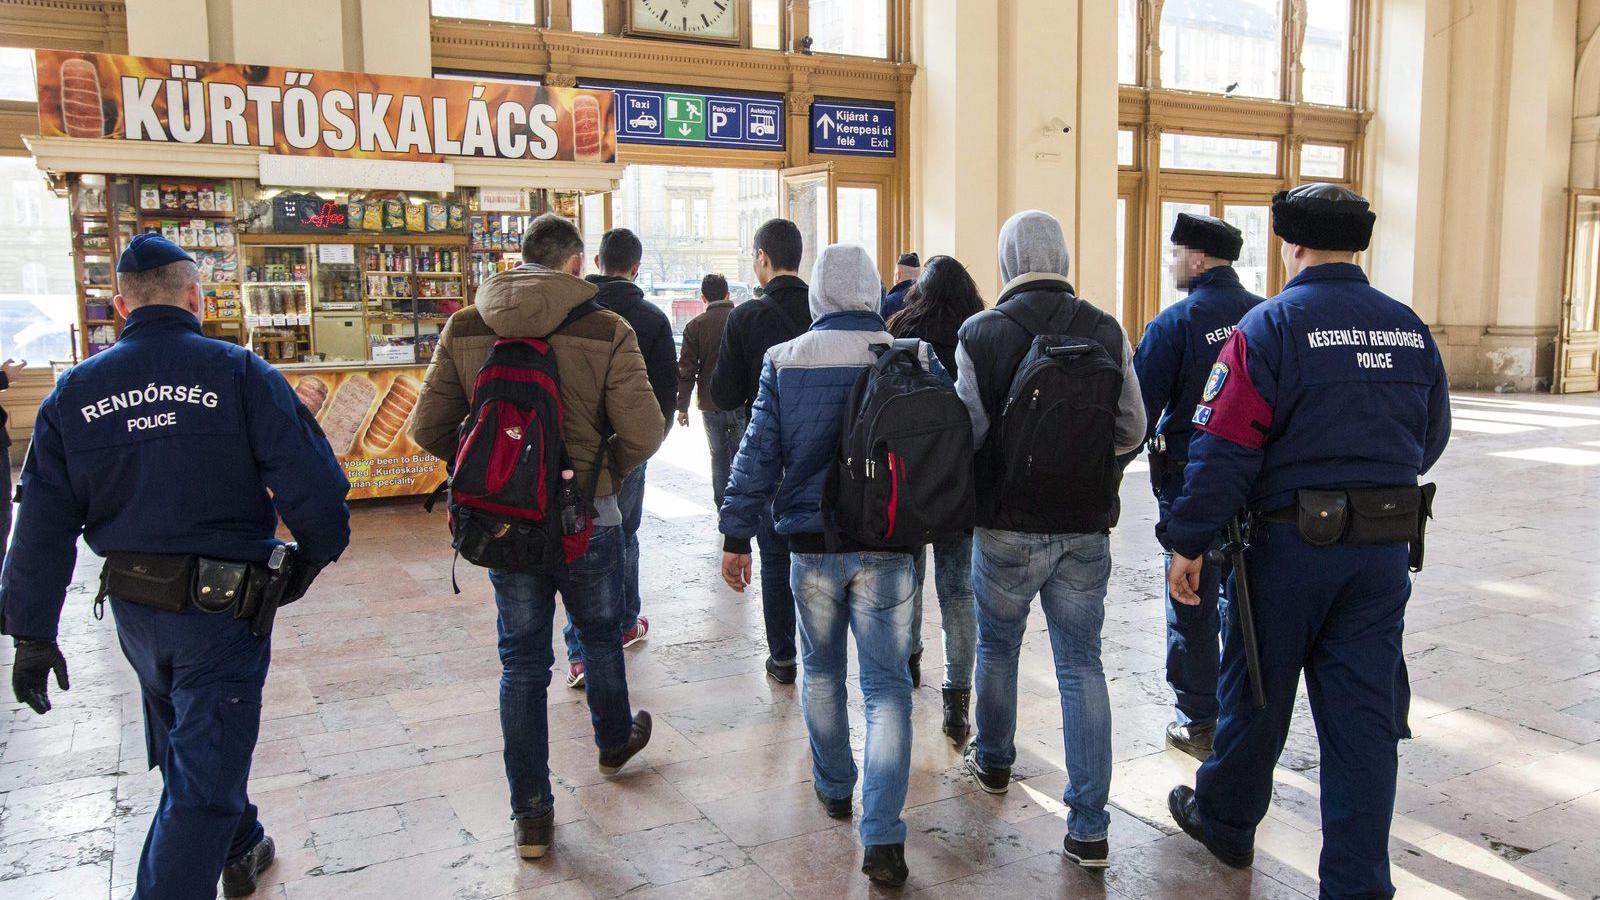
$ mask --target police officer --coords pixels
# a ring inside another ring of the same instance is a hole
[[[1241,231],[1226,221],[1209,216],[1179,213],[1171,238],[1175,250],[1171,271],[1177,288],[1188,292],[1187,298],[1161,312],[1147,327],[1134,361],[1149,423],[1151,479],[1161,509],[1155,531],[1170,564],[1170,547],[1165,536],[1172,501],[1180,492],[1193,427],[1191,421],[1211,369],[1238,320],[1264,299],[1246,290],[1232,265],[1239,257],[1244,243]],[[1175,696],[1175,719],[1166,729],[1167,744],[1203,760],[1210,754],[1218,711],[1216,694],[1220,655],[1218,603],[1226,567],[1205,566],[1198,592],[1202,602],[1194,607],[1168,599],[1166,675]]]
[[[1199,768],[1194,789],[1179,785],[1168,797],[1177,824],[1224,862],[1240,868],[1252,864],[1255,831],[1271,800],[1274,768],[1287,736],[1302,668],[1322,749],[1320,781],[1324,844],[1319,871],[1323,898],[1392,897],[1387,846],[1395,793],[1398,741],[1408,735],[1409,686],[1401,646],[1404,610],[1410,593],[1408,541],[1416,548],[1429,494],[1417,481],[1440,458],[1450,434],[1448,387],[1440,353],[1428,329],[1410,308],[1374,289],[1353,259],[1368,247],[1375,219],[1366,200],[1344,188],[1312,183],[1273,198],[1273,224],[1290,280],[1282,294],[1246,313],[1216,362],[1193,417],[1196,429],[1181,495],[1173,503],[1166,534],[1174,553],[1168,588],[1179,602],[1198,605],[1203,556],[1224,524],[1240,509],[1250,509],[1258,525],[1246,555],[1265,706],[1253,703],[1237,607],[1240,572],[1233,573],[1219,687],[1221,713],[1212,756]]]
[[[154,233],[131,240],[118,262],[120,292],[114,302],[127,323],[118,344],[69,370],[41,406],[19,486],[20,506],[14,542],[0,579],[0,631],[17,639],[12,681],[16,697],[42,715],[51,709],[46,680],[53,671],[62,690],[69,688],[66,663],[55,639],[80,532],[98,555],[133,560],[128,571],[141,588],[109,597],[120,642],[142,688],[149,764],[162,770],[165,787],[138,865],[137,900],[196,900],[215,897],[220,872],[227,897],[250,894],[275,852],[245,794],[269,657],[269,639],[253,636],[251,620],[201,612],[190,597],[177,596],[176,612],[143,603],[169,599],[191,557],[258,564],[274,556],[279,515],[296,538],[310,573],[339,556],[348,544],[347,480],[317,424],[279,373],[247,350],[201,335],[202,298],[195,261],[179,247]]]

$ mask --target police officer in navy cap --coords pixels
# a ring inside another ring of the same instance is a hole
[[[1366,200],[1343,187],[1312,183],[1275,196],[1272,211],[1289,280],[1284,292],[1247,313],[1225,345],[1192,417],[1196,428],[1181,493],[1173,502],[1165,533],[1173,551],[1168,590],[1180,603],[1198,604],[1205,555],[1218,532],[1241,509],[1254,518],[1244,568],[1230,579],[1219,697],[1221,710],[1212,755],[1198,770],[1195,789],[1179,785],[1168,797],[1177,824],[1224,862],[1240,868],[1252,864],[1255,832],[1271,801],[1274,768],[1286,739],[1303,670],[1321,747],[1320,795],[1324,843],[1319,871],[1322,898],[1392,897],[1387,844],[1395,794],[1398,740],[1408,736],[1409,687],[1402,652],[1403,617],[1411,589],[1408,571],[1421,565],[1421,534],[1432,493],[1418,482],[1443,453],[1450,433],[1447,381],[1438,346],[1413,310],[1372,287],[1354,257],[1370,243],[1375,218]],[[1241,632],[1241,576],[1251,595],[1264,706],[1256,706]]]
[[[279,372],[243,348],[202,336],[199,273],[192,257],[160,235],[142,234],[131,241],[118,262],[120,292],[113,301],[127,323],[117,344],[69,370],[41,406],[19,484],[20,506],[13,543],[0,578],[0,632],[14,637],[13,692],[40,715],[49,712],[48,677],[68,690],[67,664],[55,639],[81,532],[94,553],[107,557],[101,602],[108,592],[120,642],[142,688],[149,764],[162,770],[165,787],[138,866],[137,900],[197,900],[216,897],[219,874],[227,897],[250,894],[275,853],[246,794],[269,657],[269,638],[258,635],[270,597],[291,599],[348,546],[347,481],[321,430]],[[274,537],[280,516],[298,542],[299,567]]]
[[[1164,537],[1173,499],[1180,493],[1193,427],[1191,421],[1214,362],[1240,319],[1264,299],[1244,288],[1232,264],[1239,258],[1244,242],[1241,231],[1227,222],[1210,216],[1179,213],[1171,238],[1175,250],[1171,271],[1177,288],[1188,292],[1187,298],[1161,312],[1148,326],[1137,350],[1135,365],[1151,431],[1149,438],[1151,478],[1161,511],[1155,531],[1170,561],[1170,546]],[[1226,567],[1213,566],[1203,569],[1197,606],[1178,603],[1168,597],[1166,676],[1175,696],[1175,719],[1166,729],[1167,744],[1204,760],[1210,753],[1218,712],[1216,692],[1220,657],[1219,594]]]

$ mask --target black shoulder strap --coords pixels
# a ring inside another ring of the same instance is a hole
[[[591,314],[602,311],[603,307],[591,299],[573,308],[561,323],[544,338],[547,339],[563,331],[583,318]]]
[[[1070,336],[1088,339],[1094,338],[1098,323],[1098,316],[1092,315],[1096,311],[1090,303],[1082,298],[1074,297],[1068,298],[1077,305],[1063,332]]]

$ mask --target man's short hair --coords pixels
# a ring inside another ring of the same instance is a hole
[[[704,277],[701,287],[701,293],[705,300],[712,302],[718,302],[727,298],[729,294],[729,287],[727,279],[719,274],[712,274]]]
[[[599,262],[603,275],[625,275],[631,272],[641,263],[643,252],[642,243],[634,232],[626,228],[616,228],[604,233],[598,250]]]
[[[803,239],[800,230],[793,222],[783,219],[772,219],[763,224],[756,232],[754,238],[754,246],[757,251],[766,253],[774,268],[785,271],[796,271],[800,265],[803,255]]]
[[[138,272],[120,272],[117,276],[118,291],[131,306],[138,307],[153,304],[174,304],[181,303],[188,288],[199,281],[199,271],[196,263],[186,260],[180,260],[163,266]]]
[[[536,218],[529,226],[522,239],[522,254],[524,262],[553,269],[561,269],[574,256],[582,256],[584,248],[583,238],[577,226],[571,221],[556,215],[547,213]]]

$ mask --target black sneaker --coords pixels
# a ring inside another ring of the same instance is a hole
[[[919,650],[911,655],[909,661],[909,668],[914,689],[920,689],[922,679],[921,676],[921,662],[923,653]]]
[[[862,867],[862,871],[873,883],[886,886],[897,887],[904,885],[908,879],[909,871],[905,861],[904,843],[881,845],[870,845],[865,848]]]
[[[1205,723],[1192,723],[1186,726],[1173,722],[1166,727],[1166,742],[1168,746],[1181,751],[1203,762],[1211,756],[1215,732],[1215,722]]]
[[[971,690],[944,688],[942,692],[943,698],[943,732],[959,747],[964,745],[970,734],[969,711]]]
[[[814,788],[817,798],[824,806],[829,817],[836,819],[849,819],[852,815],[852,798],[847,796],[843,798],[830,798],[823,794],[819,788]]]
[[[515,820],[515,844],[519,856],[528,859],[539,859],[545,856],[552,842],[554,826],[554,808],[537,817],[519,818]]]
[[[1086,842],[1078,841],[1069,835],[1064,838],[1063,844],[1065,857],[1084,868],[1106,868],[1108,864],[1108,842],[1104,840]]]
[[[977,746],[974,742],[968,746],[964,755],[964,765],[966,770],[973,775],[983,790],[992,794],[1005,794],[1008,790],[1011,772],[1009,768],[986,767],[977,759]]]
[[[1195,794],[1192,788],[1181,785],[1174,788],[1169,794],[1168,801],[1169,813],[1184,832],[1199,842],[1222,862],[1231,867],[1241,869],[1250,867],[1253,863],[1253,850],[1240,854],[1221,847],[1211,840],[1203,828]]]
[[[765,668],[767,675],[777,683],[786,685],[795,684],[798,668],[796,662],[780,663],[770,656],[766,659]]]
[[[257,843],[237,859],[227,864],[222,873],[223,896],[230,898],[248,896],[256,891],[258,877],[270,867],[275,859],[275,845],[271,837],[264,835]]]
[[[598,758],[599,771],[606,776],[614,775],[632,758],[648,745],[652,729],[652,720],[649,712],[641,710],[634,717],[628,740],[622,747],[600,751]]]

